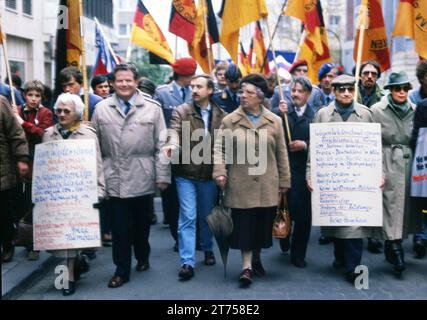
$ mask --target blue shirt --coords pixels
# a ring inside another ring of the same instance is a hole
[[[118,96],[117,97],[119,104],[119,106],[123,113],[124,114],[126,115],[126,108],[127,110],[126,102]],[[135,101],[137,96],[137,92],[127,101],[130,103],[131,107],[134,106]]]

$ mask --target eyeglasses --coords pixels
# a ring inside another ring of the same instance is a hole
[[[349,93],[354,93],[355,89],[355,87],[353,86],[346,87],[348,86],[344,87],[338,87],[338,88],[339,93],[345,93],[346,89]]]
[[[377,77],[378,75],[378,73],[374,71],[364,71],[362,74],[365,76],[369,76],[371,74],[373,76]]]
[[[54,110],[56,111],[54,112],[58,115],[61,115],[59,114],[64,113],[65,115],[69,115],[71,112],[72,111],[68,109],[64,109],[58,108]]]
[[[408,91],[412,88],[409,86],[395,86],[390,89],[394,92],[401,92],[403,90],[405,92],[410,92]]]

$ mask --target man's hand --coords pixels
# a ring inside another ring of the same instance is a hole
[[[311,180],[307,179],[306,182],[307,187],[310,192],[313,192],[313,188],[312,185]]]
[[[29,171],[29,167],[27,163],[25,162],[19,161],[18,160],[17,165],[18,174],[21,180],[24,180],[26,177]]]
[[[289,150],[292,152],[304,151],[306,148],[306,143],[304,141],[300,140],[294,140],[290,142],[289,141],[288,147],[289,145]]]
[[[156,183],[157,187],[160,191],[165,191],[168,187],[169,184],[165,182],[160,182]]]
[[[287,112],[288,110],[288,106],[286,101],[284,100],[280,100],[279,105],[279,110],[282,114]]]
[[[172,151],[173,147],[169,146],[168,147],[164,147],[163,150],[163,152],[165,156],[166,157],[170,159],[172,155]]]
[[[216,178],[215,181],[218,187],[222,190],[224,190],[227,182],[227,177],[223,176],[220,176]]]

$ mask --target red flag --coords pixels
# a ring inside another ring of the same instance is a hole
[[[193,42],[196,29],[197,10],[195,6],[194,0],[173,0],[172,5],[169,26],[169,31],[185,40],[189,43]]]

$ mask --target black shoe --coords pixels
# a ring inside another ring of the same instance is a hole
[[[15,245],[16,244],[12,243],[9,245],[3,245],[2,262],[7,263],[12,261],[15,251]]]
[[[190,280],[194,275],[194,269],[192,266],[185,264],[181,267],[181,268],[178,275],[181,279],[182,280]]]
[[[336,259],[333,262],[332,267],[333,265],[333,268],[337,269],[341,269],[345,267],[345,265],[343,261]]]
[[[386,261],[390,263],[390,264],[394,264],[394,262],[392,253],[392,249],[393,241],[387,240],[384,243],[384,253]]]
[[[318,243],[321,245],[326,245],[332,242],[334,240],[332,239],[334,238],[330,237],[321,236],[320,238],[319,236]]]
[[[355,281],[360,274],[358,273],[353,272],[350,272],[346,273],[345,277],[346,281],[354,285],[355,283]]]
[[[368,238],[368,245],[367,247],[368,251],[374,254],[378,254],[382,252],[380,248],[382,247],[382,243],[378,240],[376,239]]]
[[[90,270],[90,266],[88,262],[88,258],[89,259],[86,255],[80,254],[78,255],[77,255],[74,268],[74,278],[76,281],[80,279],[81,274],[88,272]]]
[[[307,265],[305,260],[304,259],[300,259],[294,258],[295,259],[291,259],[291,263],[298,268],[305,268]]]
[[[415,253],[416,254],[415,257],[419,259],[424,258],[426,255],[426,246],[425,246],[423,241],[421,240],[415,240],[413,244],[413,250]]]
[[[258,261],[252,261],[252,271],[255,276],[260,277],[264,276],[266,273],[260,260]]]
[[[205,251],[205,253],[204,264],[209,266],[214,265],[216,264],[216,260],[213,252],[211,251]]]
[[[86,249],[81,252],[81,254],[86,256],[91,260],[95,259],[96,257],[96,251],[92,249]]]
[[[74,294],[75,292],[75,282],[71,281],[68,281],[68,289],[63,288],[62,291],[63,296],[69,296]]]
[[[403,249],[396,249],[392,251],[392,253],[394,262],[394,266],[393,270],[395,275],[398,277],[400,277],[405,268],[404,256]]]
[[[249,268],[247,268],[243,270],[240,275],[239,281],[242,287],[248,287],[252,282],[252,270]]]
[[[285,237],[287,238],[281,238],[280,241],[280,248],[283,253],[287,253],[289,251],[290,247],[290,241],[289,237]]]
[[[139,262],[139,260],[136,267],[136,271],[139,272],[145,271],[149,269],[150,267],[149,261],[147,260],[148,261],[143,261]]]
[[[173,249],[176,253],[177,252],[179,251],[178,242],[175,242],[174,247],[173,245]]]

